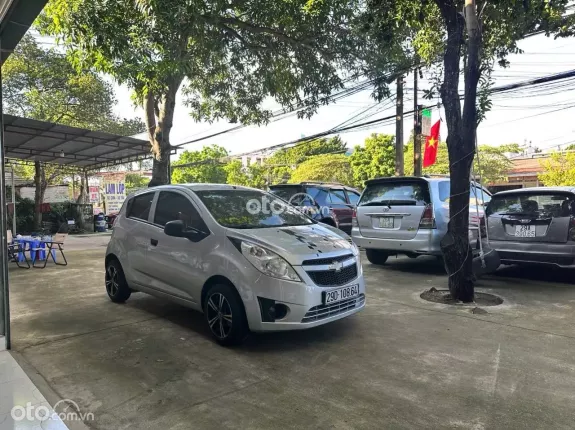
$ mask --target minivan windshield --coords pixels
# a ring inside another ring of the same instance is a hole
[[[427,182],[423,181],[387,181],[385,182],[368,184],[357,206],[403,205],[401,206],[425,206],[430,202],[429,189]]]
[[[487,207],[487,215],[495,214],[502,215],[534,216],[540,218],[575,216],[575,200],[574,196],[568,193],[546,192],[542,192],[495,195]]]
[[[234,189],[230,190],[206,190],[194,191],[217,222],[224,227],[242,229],[248,229],[308,225],[316,223],[288,203],[270,194],[255,190]]]

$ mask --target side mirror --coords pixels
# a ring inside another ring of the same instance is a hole
[[[167,223],[164,228],[164,233],[169,236],[178,237],[184,237],[194,242],[198,242],[208,236],[209,234],[197,229],[190,227],[186,228],[184,222],[180,220],[175,220]]]
[[[185,226],[183,221],[179,220],[173,220],[175,221],[170,221],[166,223],[164,228],[164,232],[167,236],[180,237],[184,237],[184,230]]]

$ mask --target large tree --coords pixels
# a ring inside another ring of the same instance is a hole
[[[43,49],[32,36],[26,34],[2,68],[4,109],[8,113],[44,121],[54,122],[79,127],[128,135],[140,133],[146,128],[141,120],[133,119],[122,119],[113,114],[113,107],[116,102],[112,86],[96,73],[86,70],[80,72],[71,65],[64,54],[54,49]],[[41,206],[46,188],[49,184],[60,184],[71,172],[57,165],[44,165],[37,161],[32,164],[18,167],[18,175],[34,181],[36,186],[35,203],[36,207],[35,218],[35,228],[41,229]]]
[[[401,66],[435,66],[436,88],[444,107],[448,132],[447,141],[451,177],[450,220],[447,233],[441,244],[449,276],[449,289],[454,298],[467,302],[472,301],[474,296],[472,268],[472,255],[468,240],[468,226],[470,175],[475,152],[476,129],[490,103],[487,97],[487,90],[491,83],[491,73],[496,61],[505,66],[507,54],[520,52],[516,43],[528,34],[540,31],[548,34],[555,33],[561,36],[571,34],[572,16],[565,16],[569,0],[502,0],[496,1],[450,0],[368,0],[362,29],[384,50],[389,46],[400,46],[403,52],[396,59]],[[462,89],[460,85],[461,73],[464,79]]]
[[[136,100],[144,107],[150,142],[155,156],[152,184],[169,182],[170,133],[177,93],[183,83],[184,100],[196,120],[211,120],[225,118],[232,122],[265,124],[272,112],[262,108],[262,103],[268,96],[286,108],[306,107],[300,115],[311,115],[320,103],[325,103],[333,88],[339,88],[346,77],[342,73],[357,56],[363,46],[354,46],[350,22],[360,3],[353,0],[314,1],[306,0],[275,1],[263,0],[222,1],[218,0],[132,0],[120,1],[98,0],[50,0],[40,21],[40,28],[47,33],[60,36],[78,65],[88,65],[111,75],[134,90]]]

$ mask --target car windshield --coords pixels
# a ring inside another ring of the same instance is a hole
[[[315,223],[297,209],[271,194],[255,190],[231,189],[229,190],[203,190],[195,192],[217,222],[221,225],[228,228],[249,229],[309,225]]]
[[[534,193],[524,193],[497,195],[493,197],[487,208],[487,214],[510,215],[520,215],[535,216],[539,218],[560,217],[575,216],[575,197],[568,193],[540,192]]]
[[[395,205],[424,206],[430,202],[429,191],[429,187],[425,181],[388,181],[390,182],[376,183],[368,185],[359,201],[358,206]]]

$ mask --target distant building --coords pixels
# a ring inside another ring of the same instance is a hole
[[[515,158],[511,160],[513,166],[507,174],[507,181],[500,181],[493,184],[489,184],[489,189],[493,192],[522,188],[544,186],[538,179],[538,174],[542,173],[544,169],[542,165],[542,161],[548,158],[550,154],[533,154],[531,157]]]

